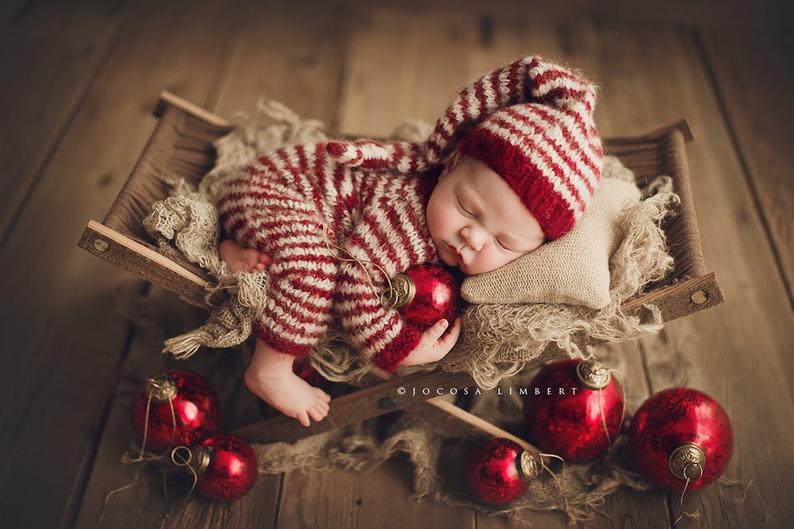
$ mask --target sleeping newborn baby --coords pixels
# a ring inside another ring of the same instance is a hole
[[[334,315],[358,351],[379,367],[391,372],[401,365],[415,365],[438,361],[446,355],[459,337],[462,322],[441,320],[425,331],[403,320],[399,312],[382,304],[381,296],[388,279],[418,263],[443,263],[469,276],[494,270],[567,233],[585,210],[600,179],[603,150],[593,119],[596,86],[580,75],[536,56],[528,56],[502,67],[462,90],[424,142],[334,141],[286,146],[260,157],[225,182],[216,204],[225,236],[218,251],[233,272],[252,272],[267,267],[270,279],[266,306],[254,329],[257,339],[254,355],[245,375],[246,386],[256,395],[305,426],[328,415],[330,397],[292,372],[293,361],[322,340]]]

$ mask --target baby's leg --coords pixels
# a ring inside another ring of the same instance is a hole
[[[252,392],[285,415],[296,418],[307,428],[310,424],[309,417],[319,422],[328,414],[330,396],[320,389],[311,386],[293,372],[292,367],[295,356],[283,353],[273,348],[263,340],[257,339],[254,355],[244,377],[246,385]]]
[[[235,241],[231,239],[226,239],[221,242],[219,246],[219,253],[221,258],[229,267],[232,272],[250,272],[262,270],[271,262],[270,256],[254,248],[247,248],[240,245]]]

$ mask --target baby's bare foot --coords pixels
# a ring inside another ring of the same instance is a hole
[[[232,272],[251,272],[264,269],[272,261],[268,255],[253,248],[246,248],[241,246],[231,239],[228,239],[221,242],[219,246],[219,253],[221,258],[229,267]]]
[[[313,387],[292,372],[280,373],[268,373],[258,374],[250,370],[245,372],[245,383],[252,392],[285,415],[298,419],[301,424],[307,428],[310,424],[309,416],[319,423],[328,413],[331,397],[321,389]]]

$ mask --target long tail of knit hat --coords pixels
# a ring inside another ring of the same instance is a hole
[[[426,141],[385,143],[368,140],[329,143],[328,151],[340,163],[374,169],[389,169],[404,173],[422,172],[445,161],[456,148],[483,161],[508,182],[530,212],[536,217],[548,239],[558,238],[569,231],[588,206],[600,179],[603,154],[602,144],[593,120],[597,86],[582,75],[537,56],[525,56],[490,73],[463,89],[436,123],[433,132]]]

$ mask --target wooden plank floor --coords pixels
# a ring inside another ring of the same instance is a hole
[[[794,487],[794,387],[794,286],[794,160],[789,129],[794,117],[794,70],[789,51],[794,20],[789,4],[761,3],[749,11],[744,2],[700,3],[675,1],[647,10],[619,1],[546,2],[527,8],[523,2],[440,2],[431,8],[417,1],[257,2],[120,0],[63,2],[3,1],[0,16],[3,112],[0,126],[0,287],[6,294],[1,319],[3,381],[0,394],[0,527],[207,527],[507,527],[506,523],[469,510],[412,500],[410,463],[399,457],[371,473],[337,472],[261,476],[251,494],[231,505],[166,499],[155,473],[143,471],[134,486],[105,500],[107,493],[133,481],[137,470],[118,462],[131,437],[128,403],[144,378],[173,364],[208,373],[223,399],[226,430],[255,418],[259,406],[240,382],[244,359],[209,354],[185,363],[165,362],[147,321],[163,322],[175,335],[195,310],[79,250],[75,244],[87,219],[104,216],[155,125],[150,113],[160,89],[166,89],[224,115],[250,108],[260,94],[279,99],[303,116],[321,119],[338,132],[383,136],[405,117],[434,121],[460,86],[523,53],[539,53],[580,67],[603,85],[595,117],[604,135],[629,134],[685,116],[697,139],[688,146],[693,190],[707,267],[717,272],[727,303],[669,325],[661,335],[608,350],[610,361],[624,372],[630,411],[655,391],[683,384],[712,394],[733,418],[737,449],[726,476],[753,483],[742,502],[733,500],[737,490],[715,485],[687,496],[683,509],[703,511],[700,518],[682,520],[676,527],[790,527],[794,511],[788,495]],[[608,498],[594,527],[670,527],[679,514],[678,494],[621,491]],[[115,304],[120,292],[147,316],[131,326],[122,318]],[[525,516],[536,527],[565,527],[559,512]],[[177,498],[185,483],[176,481],[169,488]]]

